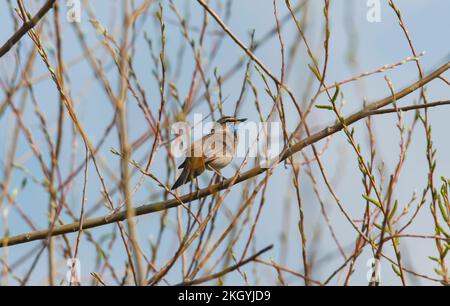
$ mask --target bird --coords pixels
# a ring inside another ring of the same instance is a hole
[[[230,164],[233,160],[238,142],[238,136],[236,130],[232,131],[229,126],[232,124],[238,124],[246,121],[246,118],[237,118],[233,116],[225,116],[216,121],[210,133],[204,136],[190,145],[187,156],[183,162],[177,169],[184,169],[170,190],[173,190],[195,179],[206,170],[213,171],[220,177],[224,178],[220,170]]]

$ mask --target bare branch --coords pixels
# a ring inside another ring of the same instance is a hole
[[[24,22],[21,28],[12,35],[5,43],[0,49],[0,58],[10,51],[13,46],[18,43],[23,36],[30,30],[34,28],[37,24],[47,13],[53,6],[57,0],[48,0],[32,19],[28,21]]]
[[[48,234],[55,236],[78,231],[80,227],[79,221],[54,228],[51,232],[47,229],[28,233],[10,237],[5,237],[0,240],[0,248],[29,242],[46,238]],[[237,184],[250,179],[268,170],[259,166],[239,175],[236,180],[230,179],[203,189],[185,195],[179,198],[184,203],[190,202],[213,194],[219,191],[226,189],[234,184]],[[338,132],[343,129],[343,125],[339,122],[305,138],[285,150],[279,157],[279,162],[283,161],[290,156],[308,146]],[[395,97],[397,101],[413,92],[438,77],[450,68],[450,62],[447,62],[429,75],[398,92]],[[367,117],[372,115],[372,112],[391,103],[393,98],[391,94],[385,98],[367,105],[364,109],[351,115],[343,120],[347,126]],[[82,227],[83,229],[87,229],[125,220],[127,216],[126,210],[109,215],[85,220]],[[180,205],[178,198],[137,207],[134,215],[139,216],[169,209]]]

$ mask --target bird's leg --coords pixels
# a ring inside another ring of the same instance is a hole
[[[216,173],[214,173],[213,176],[213,180],[214,184],[216,184],[220,182],[220,176]]]
[[[200,189],[198,181],[198,177],[195,178],[195,183],[197,195],[198,198],[200,190]]]

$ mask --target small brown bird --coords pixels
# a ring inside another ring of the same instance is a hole
[[[243,122],[247,120],[246,118],[240,119],[230,116],[224,116],[216,122],[214,127],[209,134],[196,141],[190,146],[189,151],[185,160],[179,167],[184,169],[172,187],[172,190],[192,180],[201,174],[206,170],[213,171],[221,177],[223,177],[220,170],[230,164],[234,157],[238,141],[238,137],[236,132],[232,132],[229,127],[230,123],[234,124]]]

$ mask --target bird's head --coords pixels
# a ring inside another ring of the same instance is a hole
[[[221,118],[217,121],[217,123],[223,125],[221,124],[234,123],[241,123],[246,121],[248,119],[244,118],[238,118],[231,116],[225,116]]]
[[[220,131],[229,131],[230,126],[229,128],[228,124],[234,124],[232,130],[235,134],[236,133],[238,128],[236,124],[238,124],[246,121],[248,119],[244,118],[240,119],[232,116],[225,116],[216,121],[216,122],[213,129],[210,131],[213,133]]]

